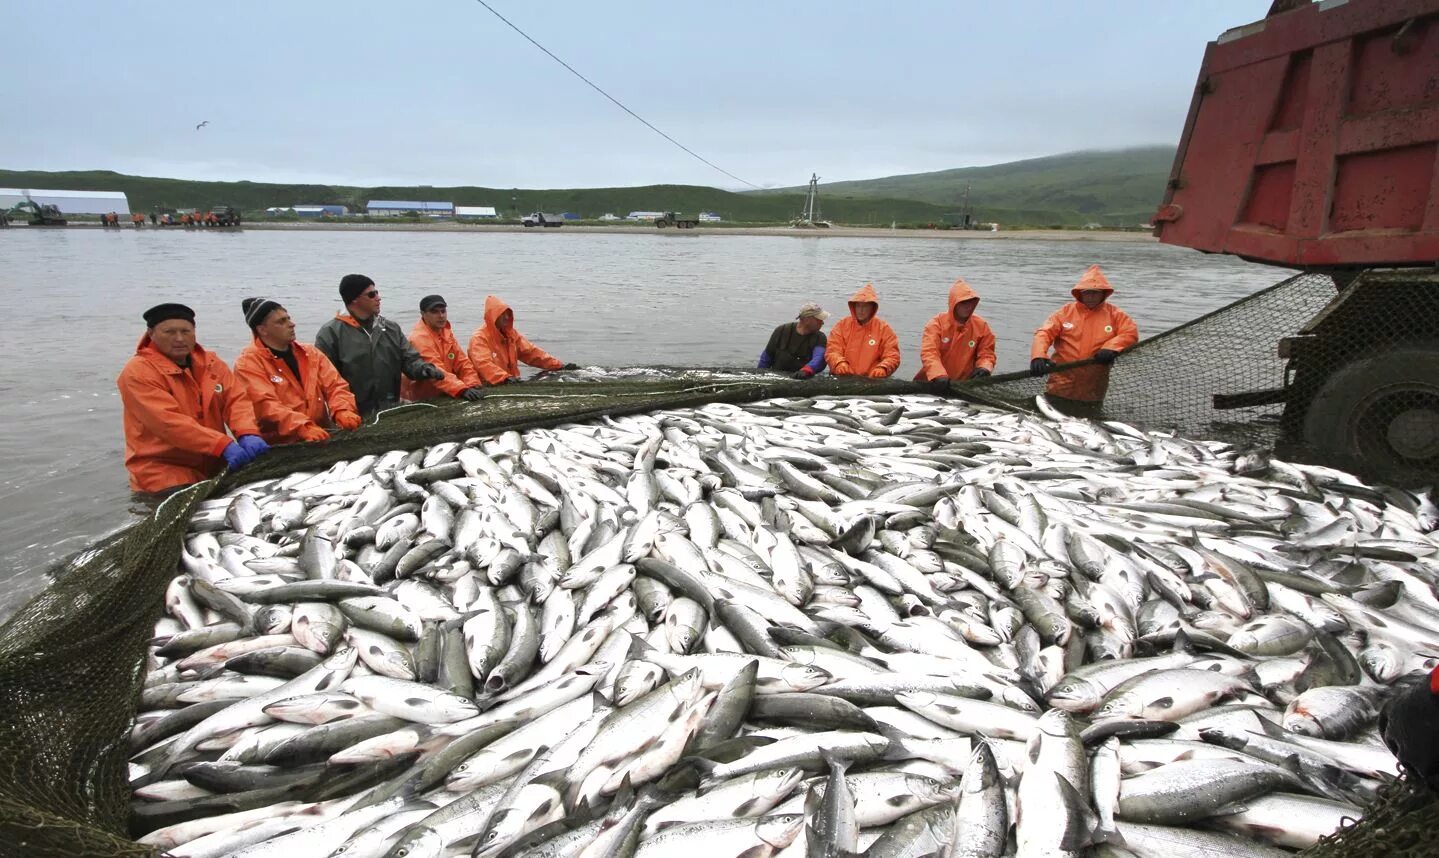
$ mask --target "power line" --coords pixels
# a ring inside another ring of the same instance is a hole
[[[684,145],[636,113],[542,45],[498,12],[484,0],[475,0],[517,33],[628,114],[668,141],[704,164],[738,182],[760,190],[760,186],[743,179],[713,163]]]

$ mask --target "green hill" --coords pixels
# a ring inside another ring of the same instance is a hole
[[[1033,216],[1047,213],[1063,223],[1096,221],[1126,225],[1147,222],[1161,201],[1175,153],[1174,146],[1152,146],[1112,151],[1083,151],[1001,164],[819,185],[824,207],[872,197],[893,197],[933,203],[951,211],[958,209],[967,185],[970,189],[970,201],[978,220],[1005,220],[992,212],[1013,211]],[[785,188],[775,193],[796,193],[803,188]]]
[[[1125,227],[1148,221],[1160,201],[1173,157],[1172,147],[1150,147],[1108,152],[1079,152],[1003,164],[820,185],[822,217],[843,224],[940,223],[944,213],[957,211],[967,184],[975,219],[1012,226],[1079,225],[1094,222]],[[231,204],[253,217],[270,207],[303,204],[339,204],[359,213],[370,199],[418,199],[451,201],[458,205],[494,206],[504,217],[515,218],[530,211],[573,212],[589,219],[611,212],[622,217],[633,210],[671,210],[689,214],[714,210],[730,223],[785,223],[803,209],[804,187],[737,193],[701,186],[680,185],[579,189],[517,189],[476,187],[367,187],[200,181],[134,176],[107,171],[0,171],[0,187],[125,191],[132,210],[145,212],[157,207],[198,208]]]

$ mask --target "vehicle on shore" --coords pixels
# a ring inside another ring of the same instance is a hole
[[[700,222],[698,217],[692,218],[685,218],[678,213],[671,211],[667,211],[655,219],[654,223],[657,228],[666,228],[672,226],[679,229],[690,229],[697,228]]]
[[[521,221],[522,225],[527,228],[532,227],[553,227],[557,228],[563,226],[565,220],[559,215],[551,214],[540,212],[535,212],[523,217]]]

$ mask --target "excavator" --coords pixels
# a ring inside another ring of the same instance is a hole
[[[38,204],[27,194],[26,199],[12,206],[8,211],[0,212],[0,226],[8,226],[11,222],[26,218],[29,226],[64,226],[68,223],[57,206],[50,204]]]

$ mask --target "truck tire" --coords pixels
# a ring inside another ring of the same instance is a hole
[[[1307,409],[1304,426],[1304,442],[1322,453],[1334,455],[1391,484],[1409,486],[1432,482],[1439,473],[1439,341],[1403,344],[1386,351],[1357,359],[1335,372],[1324,383]]]
[[[661,218],[655,220],[655,224],[657,228],[664,228],[668,226],[668,223],[665,219]]]

